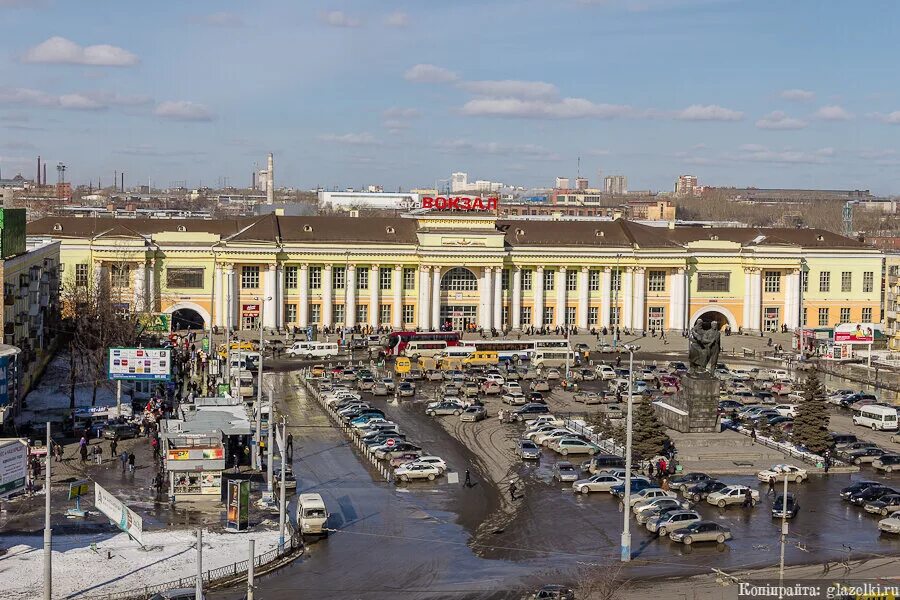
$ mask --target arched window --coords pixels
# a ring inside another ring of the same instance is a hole
[[[478,281],[475,275],[468,269],[460,267],[456,267],[447,272],[443,277],[441,281],[441,291],[474,291],[478,289]]]

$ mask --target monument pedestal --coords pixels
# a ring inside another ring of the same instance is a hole
[[[660,419],[667,427],[683,433],[709,433],[717,431],[718,408],[720,381],[708,373],[689,373],[681,379],[682,388],[673,396],[653,402],[657,414]]]

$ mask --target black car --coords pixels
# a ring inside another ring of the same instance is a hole
[[[869,488],[869,487],[881,485],[879,482],[871,481],[859,481],[841,489],[839,494],[842,499],[847,500],[852,496]]]
[[[546,404],[546,400],[541,392],[530,392],[529,397],[529,402],[533,403],[537,403]]]
[[[877,447],[870,447],[868,448],[859,449],[845,454],[846,458],[855,465],[858,465],[864,462],[871,462],[890,452]]]
[[[696,502],[706,498],[711,493],[719,491],[729,486],[729,484],[713,479],[709,479],[682,490],[684,497],[693,501]]]
[[[573,590],[561,585],[552,584],[543,586],[530,597],[534,600],[575,600],[575,595]]]
[[[625,460],[623,457],[613,454],[598,454],[589,460],[595,472],[606,469],[610,469],[625,468]]]
[[[535,415],[550,414],[550,408],[544,404],[531,403],[523,406],[513,413],[515,419],[519,421],[523,420],[530,415]]]
[[[104,429],[102,435],[104,439],[117,439],[121,440],[135,438],[138,434],[138,429],[133,425],[125,423],[111,423],[106,427]]]
[[[884,496],[897,493],[894,489],[881,485],[876,485],[868,488],[851,496],[850,500],[853,504],[860,505],[877,500]]]
[[[696,472],[690,472],[683,475],[674,477],[670,479],[669,484],[671,488],[677,490],[683,488],[690,487],[705,481],[712,479],[710,476],[704,473]]]
[[[796,516],[800,507],[799,503],[792,493],[788,493],[785,498],[784,494],[777,495],[773,504],[772,515],[775,518],[785,518],[790,519]]]
[[[734,400],[723,400],[718,403],[718,409],[720,413],[725,412],[730,412],[733,410],[739,411],[744,408],[744,404],[738,401]]]
[[[858,439],[855,435],[851,434],[831,433],[832,447],[841,446],[851,444],[858,441]]]

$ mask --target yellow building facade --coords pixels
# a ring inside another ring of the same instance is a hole
[[[398,217],[268,216],[228,220],[98,219],[51,217],[28,224],[28,235],[44,235],[60,241],[65,279],[87,284],[91,277],[108,277],[131,310],[170,313],[179,324],[256,329],[260,318],[266,328],[321,326],[402,329],[435,329],[442,326],[511,329],[574,327],[585,330],[616,326],[631,330],[684,330],[700,318],[746,331],[778,331],[781,327],[830,326],[849,321],[880,322],[883,254],[877,249],[825,231],[802,229],[715,228],[657,228],[624,221],[572,221],[506,220],[493,216],[433,212],[423,215]]]

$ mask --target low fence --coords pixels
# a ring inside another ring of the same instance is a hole
[[[383,461],[377,459],[373,451],[362,441],[360,432],[354,428],[344,423],[333,407],[327,405],[323,395],[317,388],[308,381],[307,376],[308,372],[305,371],[300,374],[300,381],[309,394],[315,399],[356,448],[372,465],[375,470],[389,483],[394,481],[393,474],[389,466]]]
[[[617,445],[613,439],[606,438],[602,438],[597,434],[593,432],[593,428],[587,425],[584,421],[580,420],[566,419],[563,425],[573,431],[588,438],[593,443],[602,449],[605,453],[617,455],[623,457],[625,456],[625,446]]]
[[[757,434],[754,441],[770,448],[774,449],[808,464],[809,464],[821,469],[824,465],[824,457],[798,449],[791,444],[777,441],[772,438]],[[836,458],[832,457],[832,465],[842,469],[844,471],[850,470],[854,471],[858,471],[859,469]],[[744,426],[730,427],[739,433],[749,436],[751,436],[751,429]],[[723,420],[730,423],[730,419]]]
[[[283,548],[276,547],[253,558],[254,576],[264,575],[302,555],[304,547],[301,535],[289,525],[291,531]],[[163,583],[146,586],[142,588],[107,594],[94,594],[89,597],[93,600],[147,600],[155,594],[165,592],[170,590],[195,587],[197,576],[193,575]],[[247,579],[250,558],[224,566],[202,572],[204,590],[221,589]]]

